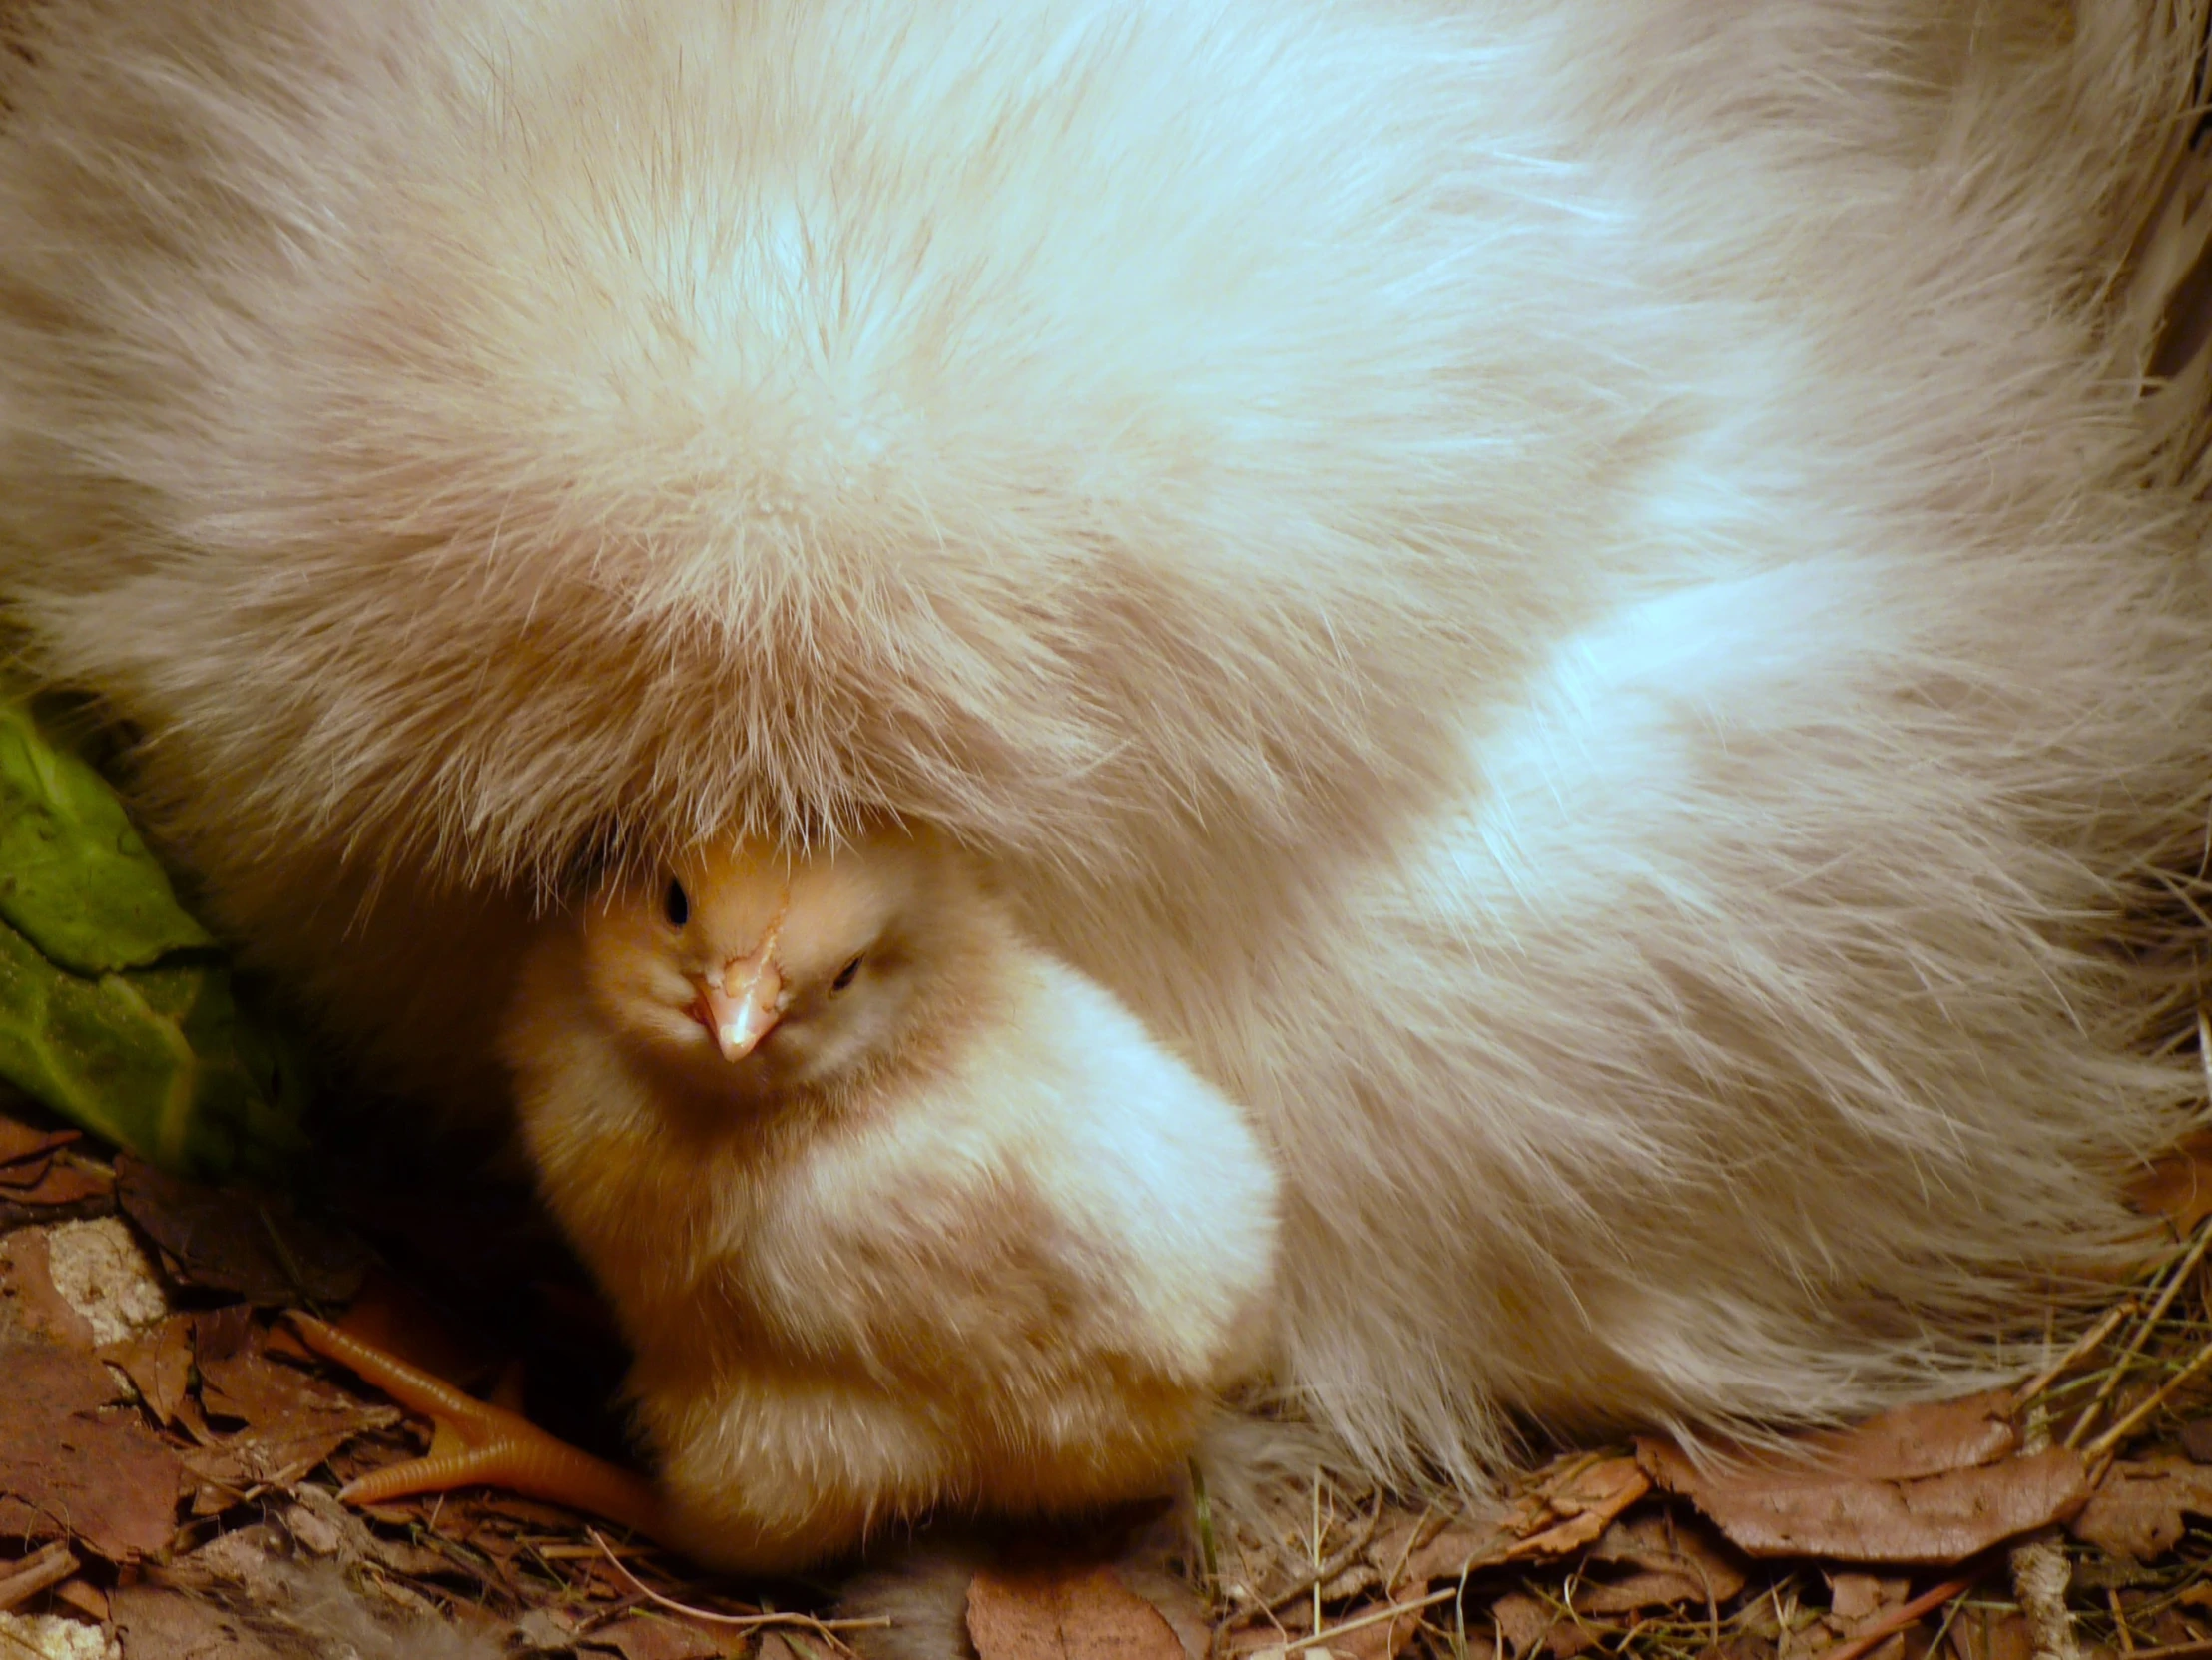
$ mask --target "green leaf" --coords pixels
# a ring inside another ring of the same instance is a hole
[[[49,743],[22,706],[0,703],[0,917],[53,963],[81,974],[95,975],[148,965],[178,950],[213,947],[215,940],[178,904],[167,875],[144,844],[111,789],[89,765]]]
[[[94,769],[49,741],[24,708],[0,700],[0,1077],[69,1119],[169,1170],[217,1179],[239,1173],[277,1175],[303,1146],[304,1070],[284,1039],[243,1007],[213,937],[179,906],[167,877],[135,831],[121,803]]]
[[[241,1013],[228,970],[212,962],[148,968],[88,978],[57,968],[11,928],[0,926],[0,1076],[71,1120],[167,1169],[215,1179],[242,1171],[276,1175],[302,1146],[303,1075],[284,1046]]]

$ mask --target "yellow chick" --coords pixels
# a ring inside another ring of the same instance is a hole
[[[931,836],[890,830],[815,857],[748,846],[697,851],[650,885],[619,884],[544,932],[529,955],[502,1038],[546,1198],[608,1293],[637,1355],[631,1390],[660,1465],[666,1536],[719,1566],[791,1568],[852,1546],[882,1522],[949,1503],[1007,1512],[1069,1509],[1158,1490],[1191,1445],[1216,1390],[1260,1364],[1272,1271],[1277,1182],[1240,1112],[1160,1046],[1103,990],[1023,942],[966,862]]]

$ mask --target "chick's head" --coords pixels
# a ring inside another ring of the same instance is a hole
[[[828,1085],[892,1059],[924,1034],[944,993],[954,986],[972,929],[964,925],[968,893],[957,862],[923,839],[889,831],[816,855],[750,842],[694,849],[647,882],[631,879],[601,892],[582,919],[584,977],[589,998],[614,1032],[644,1060],[711,1094],[762,1097],[784,1090]]]

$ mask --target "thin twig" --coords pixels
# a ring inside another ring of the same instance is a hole
[[[2103,1344],[2122,1321],[2137,1311],[2138,1306],[2130,1297],[2111,1308],[2088,1332],[2084,1334],[2061,1356],[2020,1389],[2013,1399],[2014,1411],[2033,1401],[2061,1376]]]
[[[1423,1533],[1431,1519],[1437,1517],[1437,1501],[1431,1497],[1413,1526],[1407,1533],[1403,1544],[1382,1580],[1382,1590],[1385,1597],[1394,1595],[1399,1577],[1416,1549],[1428,1542]],[[1449,1524],[1449,1518],[1445,1517],[1435,1533],[1440,1534]]]
[[[2149,1339],[2184,1284],[2212,1246],[2212,1216],[2199,1225],[2195,1242],[2167,1279],[2154,1303],[2105,1377],[2097,1392],[2069,1430],[2061,1444],[2077,1448],[2099,1416],[2127,1371]]]
[[[1859,1660],[1890,1636],[1970,1589],[1972,1580],[1955,1579],[1943,1582],[1884,1615],[1856,1636],[1825,1651],[1817,1660]]]
[[[2212,1100],[2212,1018],[2208,1018],[2206,1006],[2200,1001],[2196,1009],[2196,1026],[2199,1049],[2200,1071],[2205,1081],[2208,1100]],[[2208,815],[2207,828],[2207,849],[2212,851],[2212,815]],[[2195,912],[2193,903],[2190,907]]]
[[[1321,1488],[1322,1484],[1321,1470],[1317,1467],[1315,1471],[1312,1502],[1313,1516],[1311,1560],[1314,1571],[1312,1591],[1311,1629],[1318,1632],[1323,1625],[1322,1554]]]
[[[775,1625],[794,1625],[825,1633],[889,1627],[893,1622],[889,1615],[848,1619],[825,1619],[795,1612],[765,1612],[747,1615],[719,1614],[692,1606],[656,1592],[639,1580],[608,1546],[596,1530],[586,1529],[588,1535],[619,1574],[638,1592],[656,1605],[686,1617],[719,1626],[743,1630]]]
[[[1199,1459],[1194,1455],[1188,1459],[1187,1466],[1193,1501],[1194,1515],[1207,1597],[1218,1605],[1222,1587],[1219,1551],[1210,1496]]]
[[[1349,1567],[1365,1552],[1380,1526],[1384,1507],[1380,1501],[1359,1537],[1307,1574],[1264,1600],[1244,1599],[1245,1605],[1239,1617],[1261,1610],[1274,1611],[1332,1579]]]
[[[9,1610],[74,1574],[82,1564],[64,1541],[55,1541],[18,1563],[0,1580],[0,1611]]]
[[[2149,1396],[2116,1422],[2085,1449],[2093,1460],[2113,1451],[2124,1437],[2171,1398],[2178,1389],[2212,1364],[2212,1344],[2208,1344],[2184,1367]]]
[[[1456,1585],[1404,1604],[1395,1604],[1379,1609],[1324,1631],[1320,1630],[1284,1645],[1284,1654],[1296,1653],[1338,1637],[1431,1607],[1461,1595],[1461,1587]]]

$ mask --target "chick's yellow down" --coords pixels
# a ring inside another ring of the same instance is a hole
[[[1245,1120],[1098,987],[1025,943],[961,857],[930,839],[890,830],[806,858],[753,845],[697,851],[652,885],[621,884],[546,929],[531,948],[501,1038],[544,1194],[606,1291],[638,1356],[630,1387],[659,1466],[668,1535],[711,1563],[761,1569],[796,1566],[857,1543],[876,1524],[951,1501],[1011,1512],[1062,1510],[1159,1490],[1192,1443],[1217,1390],[1260,1364],[1275,1237],[1276,1183]]]

